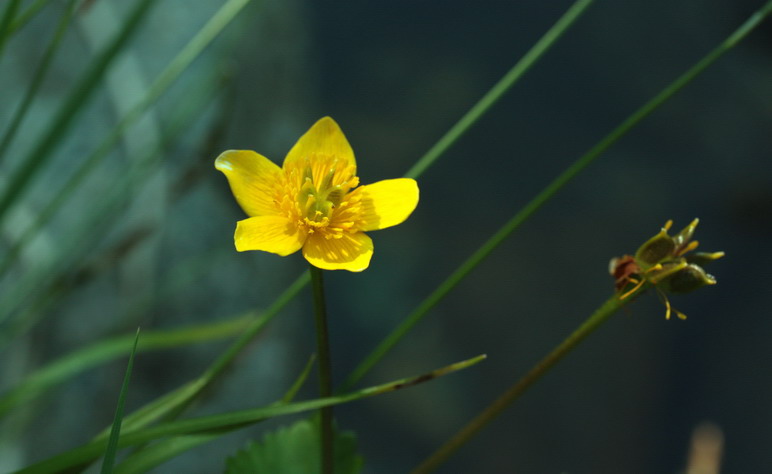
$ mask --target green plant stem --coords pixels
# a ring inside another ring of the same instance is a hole
[[[326,307],[322,269],[310,265],[309,270],[311,279],[316,327],[317,348],[318,354],[320,397],[325,398],[332,395],[332,386],[331,363],[327,325]],[[320,409],[321,463],[323,474],[333,474],[334,470],[333,461],[333,442],[332,419],[333,415],[331,406],[327,406]]]
[[[552,181],[484,243],[449,276],[372,351],[355,369],[343,384],[343,390],[350,389],[376,364],[440,301],[498,246],[559,191],[618,140],[690,82],[721,56],[735,45],[772,12],[772,0],[752,16],[716,48],[631,115]]]
[[[559,361],[619,309],[634,299],[635,295],[639,294],[646,288],[641,288],[634,294],[621,301],[618,294],[613,295],[585,321],[567,338],[538,363],[524,376],[487,407],[433,454],[414,470],[411,474],[424,474],[434,471],[464,444],[469,440],[520,396],[555,365]]]
[[[562,16],[531,48],[484,96],[447,132],[443,135],[433,147],[408,170],[404,177],[417,178],[443,154],[491,108],[550,48],[595,0],[577,0]]]

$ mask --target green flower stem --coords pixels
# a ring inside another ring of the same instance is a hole
[[[440,139],[426,154],[415,163],[405,175],[404,177],[417,178],[443,154],[493,106],[549,49],[595,0],[577,0],[563,15],[502,78],[447,132]]]
[[[330,355],[323,277],[322,270],[310,264],[309,268],[311,279],[315,315],[319,372],[320,398],[326,398],[332,396],[332,381]],[[331,406],[327,406],[320,409],[321,458],[322,474],[333,474],[333,442],[332,419],[333,415]]]
[[[551,352],[539,362],[524,376],[479,414],[439,449],[414,470],[411,474],[423,474],[432,472],[475,435],[545,374],[559,361],[619,309],[631,301],[638,294],[645,290],[646,284],[633,294],[623,300],[615,293],[567,338]]]
[[[612,145],[697,76],[722,55],[734,46],[759,24],[762,20],[772,12],[772,0],[770,0],[765,6],[754,14],[723,42],[695,65],[631,115],[550,183],[480,247],[449,276],[370,353],[356,368],[346,380],[343,386],[343,391],[349,389],[361,379],[389,351],[440,301],[498,246],[559,191]]]

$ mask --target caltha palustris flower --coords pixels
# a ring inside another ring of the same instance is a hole
[[[215,167],[226,175],[235,198],[249,217],[237,223],[234,239],[237,251],[259,250],[285,256],[301,250],[306,260],[313,266],[327,270],[362,271],[368,267],[373,253],[373,242],[365,232],[387,228],[402,223],[415,209],[419,199],[419,190],[415,180],[407,178],[390,179],[360,186],[353,150],[336,122],[331,117],[324,117],[316,122],[289,151],[281,168],[265,157],[251,150],[227,150],[215,160]]]
[[[692,237],[699,220],[695,219],[675,236],[667,234],[673,222],[668,220],[659,233],[643,244],[636,252],[634,256],[626,255],[611,260],[609,270],[615,281],[615,286],[620,299],[626,299],[636,294],[646,285],[653,286],[665,305],[667,320],[673,311],[680,319],[687,319],[683,313],[671,307],[667,293],[686,293],[707,285],[714,285],[717,281],[702,268],[705,264],[724,256],[724,252],[699,252],[689,253],[697,248],[699,244]]]

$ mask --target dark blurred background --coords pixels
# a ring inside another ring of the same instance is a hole
[[[728,254],[709,268],[720,284],[670,300],[689,320],[664,320],[664,306],[650,293],[610,320],[439,471],[450,473],[676,473],[684,469],[692,429],[705,420],[718,424],[726,438],[723,473],[765,472],[771,467],[772,412],[769,408],[772,319],[767,304],[772,259],[764,246],[772,236],[772,178],[770,161],[772,114],[772,25],[765,24],[626,136],[547,204],[427,316],[362,383],[369,385],[416,374],[484,352],[490,357],[479,366],[418,387],[337,408],[340,427],[356,431],[368,473],[406,472],[420,462],[579,325],[614,289],[606,268],[610,258],[632,252],[672,217],[678,230],[698,216],[700,249]],[[232,232],[242,214],[212,162],[222,149],[251,148],[279,163],[297,138],[319,117],[330,114],[340,124],[356,152],[362,183],[400,176],[494,84],[571,5],[571,1],[321,2],[256,0],[152,111],[145,131],[137,127],[121,146],[15,267],[14,279],[41,263],[132,155],[187,101],[199,78],[220,75],[221,91],[162,158],[162,170],[135,191],[137,198],[108,225],[90,230],[104,237],[75,262],[106,251],[110,263],[74,285],[41,315],[39,324],[4,349],[3,376],[7,386],[31,369],[105,335],[166,328],[227,318],[249,308],[264,308],[306,268],[300,254],[287,257],[233,251]],[[327,273],[334,372],[338,381],[467,257],[545,185],[628,116],[734,31],[763,2],[757,1],[597,1],[544,58],[476,126],[419,179],[422,202],[406,224],[372,234],[376,248],[371,267],[363,274]],[[161,1],[125,56],[139,76],[104,87],[46,173],[39,178],[13,215],[19,222],[38,211],[50,187],[117,122],[120,95],[137,95],[216,9],[220,1]],[[40,402],[18,422],[24,430],[4,426],[3,453],[8,468],[76,446],[110,423],[126,361],[122,360],[83,375]],[[197,414],[255,407],[279,398],[315,348],[308,292],[304,292],[274,322]],[[97,0],[76,24],[15,149],[26,150],[94,51],[91,29],[110,28],[99,14],[121,18],[128,6],[119,1]],[[138,356],[128,403],[132,409],[194,377],[226,346],[219,343]],[[9,43],[0,67],[2,120],[8,119],[41,51],[39,36],[54,27],[59,6],[52,6]],[[219,472],[224,457],[284,419],[228,436],[161,467],[156,472]],[[144,231],[128,251],[107,252],[137,229]],[[29,452],[32,440],[49,446],[47,452]],[[3,230],[5,243],[14,237],[11,223]],[[314,397],[313,379],[302,396]]]

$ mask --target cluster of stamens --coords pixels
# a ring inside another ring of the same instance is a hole
[[[360,197],[357,190],[352,191],[359,183],[359,179],[355,176],[356,166],[339,162],[335,157],[317,156],[312,159],[308,156],[302,165],[286,169],[281,194],[281,200],[277,200],[280,210],[309,234],[319,233],[328,239],[342,238],[345,232],[355,232],[360,213]]]

